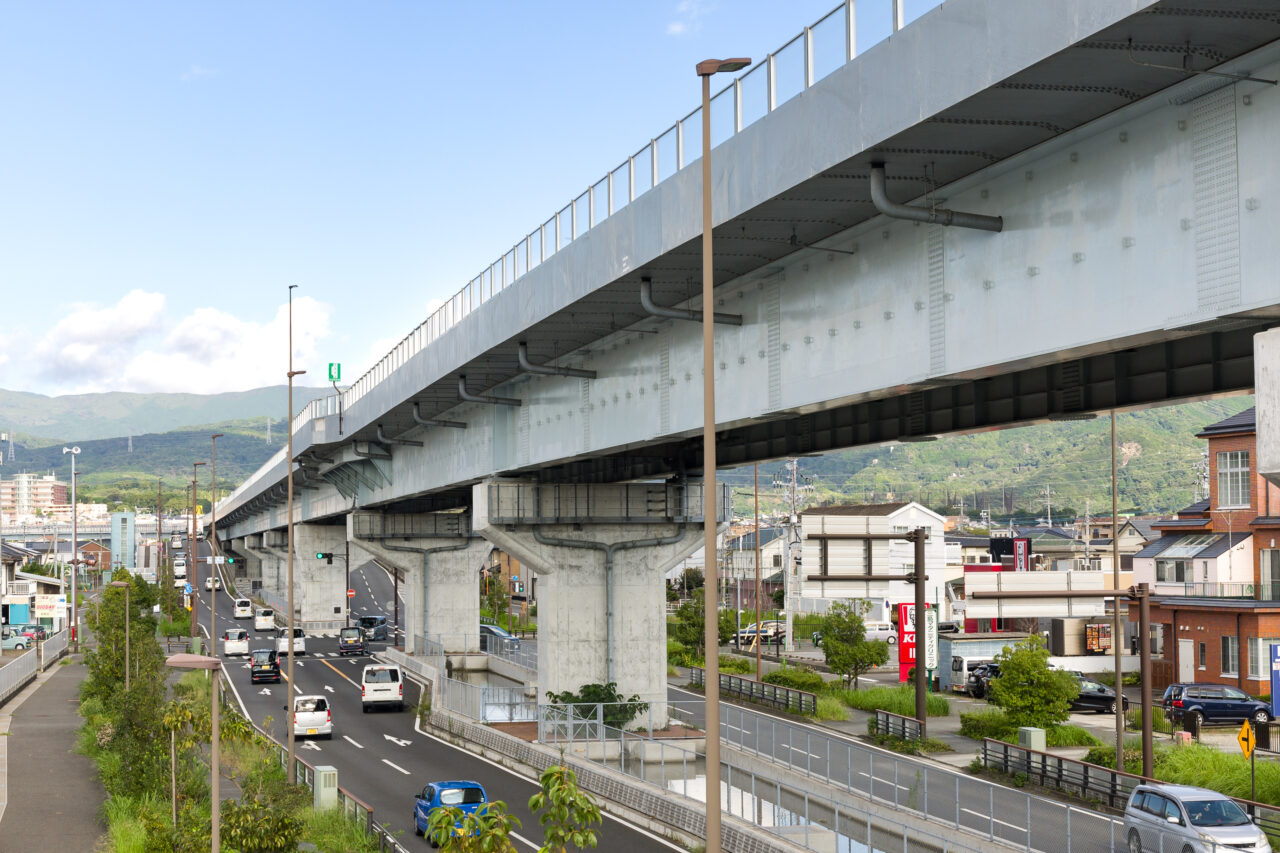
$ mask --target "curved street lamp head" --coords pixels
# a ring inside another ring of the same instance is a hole
[[[214,434],[211,436],[212,440],[216,440],[218,438],[224,437],[224,434]]]
[[[107,585],[111,587],[122,588],[130,588],[131,585],[125,581],[112,581]]]
[[[750,65],[752,59],[743,57],[722,60],[716,59],[707,59],[696,64],[696,72],[698,76],[710,76],[722,72],[736,72]]]

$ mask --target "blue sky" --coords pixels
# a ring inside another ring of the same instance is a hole
[[[490,262],[698,103],[697,60],[719,55],[765,56],[836,6],[838,0],[658,0],[654,2],[304,2],[43,0],[7,4],[0,34],[0,99],[6,115],[0,157],[0,387],[49,394],[120,390],[215,392],[282,383],[286,367],[284,302],[295,283],[295,358],[319,380],[328,361],[344,363],[344,381],[356,376]],[[859,40],[863,50],[887,31],[889,0],[859,0]],[[937,2],[908,0],[908,19]]]

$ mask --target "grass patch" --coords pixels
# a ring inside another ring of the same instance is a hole
[[[849,707],[865,711],[883,710],[905,716],[914,717],[916,712],[914,687],[909,684],[893,687],[873,687],[855,690],[843,689],[832,691],[832,695],[836,696]],[[939,694],[929,693],[926,699],[927,716],[950,716],[950,706],[947,698]]]
[[[147,841],[147,831],[140,814],[142,805],[128,796],[108,797],[104,805],[104,809],[112,853],[144,853]]]
[[[365,833],[363,827],[354,820],[347,818],[340,808],[336,808],[320,812],[308,810],[305,814],[302,838],[315,845],[321,853],[376,853],[379,848],[375,839]]]
[[[840,698],[829,695],[818,695],[815,718],[822,721],[840,721],[848,719],[848,707]]]
[[[1173,725],[1160,710],[1153,708],[1152,719],[1152,730],[1157,733],[1168,734],[1173,733]],[[1130,730],[1142,731],[1142,711],[1141,707],[1129,708],[1125,713],[1126,728]]]
[[[868,736],[869,740],[882,747],[901,754],[914,755],[954,751],[950,745],[936,739],[928,738],[922,741],[906,740],[893,735],[875,733]]]
[[[1003,711],[995,707],[960,715],[961,721],[960,734],[978,740],[989,738],[1015,744],[1018,738],[1018,728],[1010,722]],[[1086,730],[1078,726],[1070,725],[1059,725],[1046,728],[1046,746],[1053,747],[1101,746],[1101,741]]]
[[[755,667],[754,661],[750,661],[744,658],[730,655],[719,655],[719,668],[721,672],[735,674],[743,674],[754,673]]]

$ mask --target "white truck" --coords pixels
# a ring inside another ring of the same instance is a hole
[[[173,584],[175,588],[184,588],[187,582],[187,566],[185,558],[181,557],[175,557],[173,561],[173,576],[174,580]]]

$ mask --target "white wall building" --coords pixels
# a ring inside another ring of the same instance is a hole
[[[941,620],[952,619],[945,589],[947,577],[947,553],[943,534],[944,517],[915,502],[811,508],[800,513],[801,561],[796,573],[802,610],[823,609],[834,600],[865,599],[872,604],[866,620],[888,622],[898,603],[914,603],[914,586],[902,580],[877,580],[876,575],[900,576],[911,572],[914,565],[914,544],[906,540],[867,540],[855,538],[860,534],[904,534],[922,526],[930,531],[925,547],[926,597],[928,604],[939,607]]]

